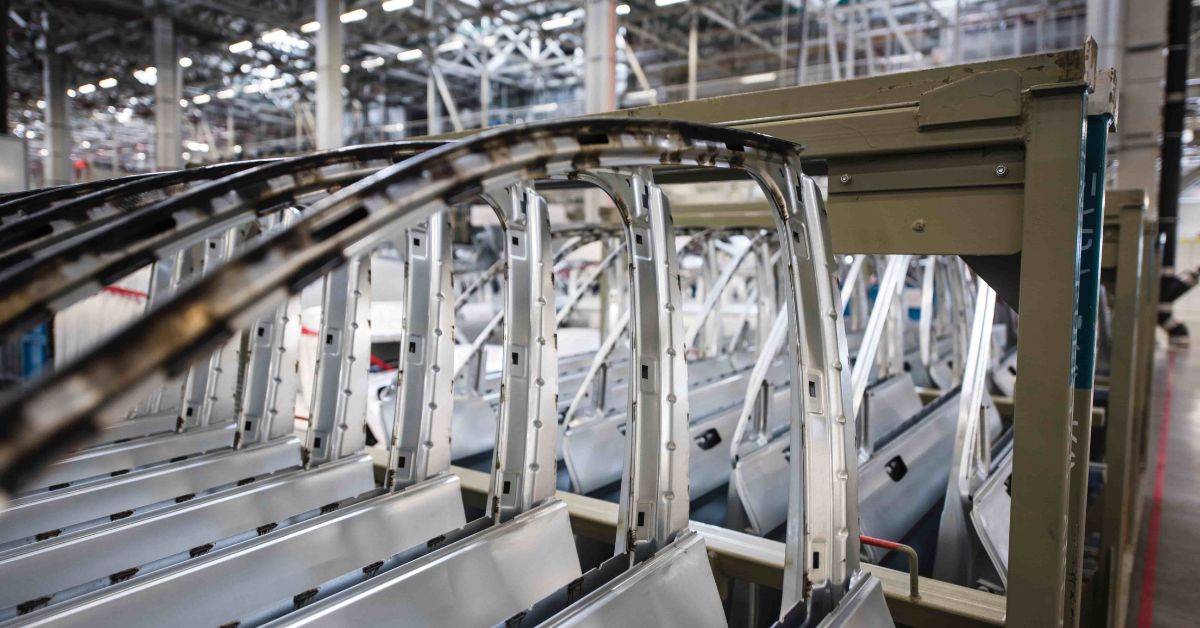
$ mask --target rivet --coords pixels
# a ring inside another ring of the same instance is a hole
[[[927,222],[923,219],[918,219],[912,222],[911,227],[913,231],[918,232],[923,232],[926,227]]]
[[[842,184],[848,184],[851,182],[852,178],[850,174],[843,174],[838,178]]]
[[[1008,169],[1006,165],[1002,164],[998,164],[995,168],[995,176],[1000,177],[1004,177],[1007,175]]]

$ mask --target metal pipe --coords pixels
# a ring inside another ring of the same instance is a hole
[[[868,536],[866,535],[860,535],[859,539],[863,544],[890,550],[899,551],[903,553],[908,557],[910,586],[909,598],[916,600],[920,598],[919,591],[919,558],[917,553],[913,547],[904,544]]]

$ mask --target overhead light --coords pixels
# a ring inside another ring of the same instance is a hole
[[[455,39],[446,42],[438,46],[437,50],[443,52],[450,52],[459,50],[464,47],[464,42],[460,39]]]
[[[280,77],[270,81],[269,86],[273,89],[281,88],[286,86],[287,82],[285,77]]]
[[[68,97],[72,98],[76,97],[77,93],[74,89],[68,89],[67,92]]]
[[[312,33],[316,32],[320,30],[320,23],[315,21],[311,21],[304,24],[300,26],[300,31],[303,33]]]
[[[190,160],[192,156],[190,152],[185,151],[181,153],[181,155],[182,159],[186,161]]]
[[[31,140],[35,138],[36,136],[35,132],[32,130],[28,130],[25,134],[25,138]],[[45,150],[44,148],[43,151]]]
[[[78,89],[78,94],[88,94],[92,93],[96,91],[96,86],[90,83],[89,84],[81,85]]]
[[[350,66],[347,64],[343,64],[340,66],[340,70],[342,74],[347,74],[350,70]]]
[[[207,94],[200,94],[192,99],[192,103],[199,105],[208,104],[211,100],[211,96]]]
[[[195,141],[188,141],[184,144],[188,150],[194,152],[209,152],[210,146],[206,143],[199,142]]]
[[[182,99],[178,102],[182,108],[184,108],[188,107],[190,103],[186,99]]]
[[[559,16],[542,22],[541,26],[545,30],[553,30],[566,27],[571,25],[574,23],[574,19],[570,16]]]
[[[40,110],[44,110],[45,108],[45,100],[39,98],[36,102],[36,107]]]
[[[556,111],[558,108],[558,103],[554,102],[549,103],[539,104],[530,107],[530,112],[535,113],[546,113]]]
[[[247,94],[255,94],[260,92],[260,88],[258,84],[254,83],[250,83],[244,87],[242,91]]]
[[[44,148],[38,150],[38,152],[40,157],[47,157],[49,153],[48,149]]]
[[[740,78],[739,82],[743,84],[753,84],[769,82],[777,80],[777,76],[776,72],[768,72],[764,73],[747,75]]]
[[[190,68],[193,64],[193,60],[189,57],[184,56],[180,58],[178,62],[179,65],[184,68]]]
[[[241,53],[249,51],[253,48],[253,43],[248,40],[243,40],[230,45],[228,48],[231,53]]]
[[[315,82],[318,78],[318,73],[315,71],[309,71],[301,74],[297,77],[300,81],[305,82]]]
[[[382,126],[381,129],[382,131],[387,132],[396,133],[404,131],[405,127],[404,123],[393,123]]]
[[[234,154],[241,154],[243,150],[242,146],[239,143],[238,145],[234,145],[233,150]]]
[[[217,98],[225,100],[233,98],[235,95],[235,90],[231,89],[224,89],[217,92]]]
[[[380,7],[386,12],[391,12],[409,8],[413,6],[415,0],[385,0]]]
[[[368,12],[364,9],[360,8],[342,14],[339,19],[343,24],[360,21],[366,19],[368,16]]]
[[[369,70],[383,66],[387,62],[381,57],[374,57],[362,61],[360,65],[365,69]]]
[[[86,150],[91,148],[91,143],[87,140],[83,140],[80,144],[81,148]]]
[[[412,61],[421,58],[423,55],[423,51],[419,49],[411,49],[402,51],[396,55],[396,59],[403,62]]]
[[[98,81],[98,87],[105,89],[115,87],[118,83],[117,79],[111,77],[107,77]]]
[[[626,15],[630,13],[631,9],[628,4],[621,4],[616,7],[616,15]]]
[[[669,6],[671,5],[678,4],[683,2],[687,2],[689,0],[655,0],[655,5],[659,7]]]
[[[648,101],[657,95],[657,90],[652,89],[645,90],[626,92],[625,97],[627,100],[644,101]]]
[[[281,29],[276,28],[266,32],[261,35],[260,38],[263,42],[273,44],[284,40],[288,38],[287,33]]]
[[[499,14],[502,17],[508,21],[516,23],[521,21],[520,16],[510,10],[506,9],[502,9]]]

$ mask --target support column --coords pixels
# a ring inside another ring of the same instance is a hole
[[[427,135],[439,135],[443,133],[443,117],[441,113],[441,101],[438,92],[431,61],[427,82]]]
[[[614,0],[588,0],[586,5],[587,17],[584,36],[586,57],[585,76],[585,101],[586,113],[598,113],[616,110],[615,85],[617,19]]]
[[[343,33],[340,18],[343,6],[342,0],[316,0],[316,20],[320,25],[316,47],[318,76],[316,91],[316,140],[318,149],[323,150],[341,147],[344,142],[343,127],[343,105],[342,98],[343,76],[341,70],[343,62]]]
[[[45,160],[45,182],[47,186],[67,184],[71,182],[71,172],[69,158],[71,141],[68,114],[68,104],[65,59],[60,55],[48,50],[46,56],[43,72],[46,125],[45,147],[48,151]]]
[[[1015,398],[1020,399],[1014,418],[1014,440],[1010,542],[1007,606],[1008,626],[1056,626],[1062,622],[1066,588],[1068,499],[1074,391],[1072,379],[1080,261],[1083,133],[1084,94],[1067,92],[1033,97],[1026,114],[1031,123],[1027,141],[1019,304],[1021,320]]]
[[[688,100],[695,100],[697,96],[698,54],[698,15],[694,10],[690,15],[690,25],[688,43],[688,73],[687,88]]]
[[[153,18],[153,38],[154,62],[157,69],[157,82],[155,88],[155,104],[156,168],[161,171],[178,169],[182,167],[181,141],[181,115],[179,102],[182,90],[173,18],[166,15],[160,15]]]
[[[1123,15],[1116,16],[1124,26],[1120,43],[1119,108],[1122,114],[1115,139],[1114,157],[1118,165],[1115,186],[1122,189],[1137,188],[1146,190],[1150,203],[1148,217],[1157,218],[1158,180],[1158,162],[1160,155],[1161,109],[1164,95],[1163,84],[1165,73],[1163,50],[1166,46],[1167,2],[1138,3],[1134,8],[1132,0],[1122,0]]]

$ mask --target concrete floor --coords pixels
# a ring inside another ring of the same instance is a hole
[[[1142,522],[1139,532],[1139,542],[1130,589],[1128,626],[1138,628],[1200,625],[1200,345],[1189,350],[1168,351],[1160,348],[1156,363],[1154,382],[1154,408],[1151,417],[1147,467],[1143,482]],[[1161,488],[1155,485],[1161,474]]]

